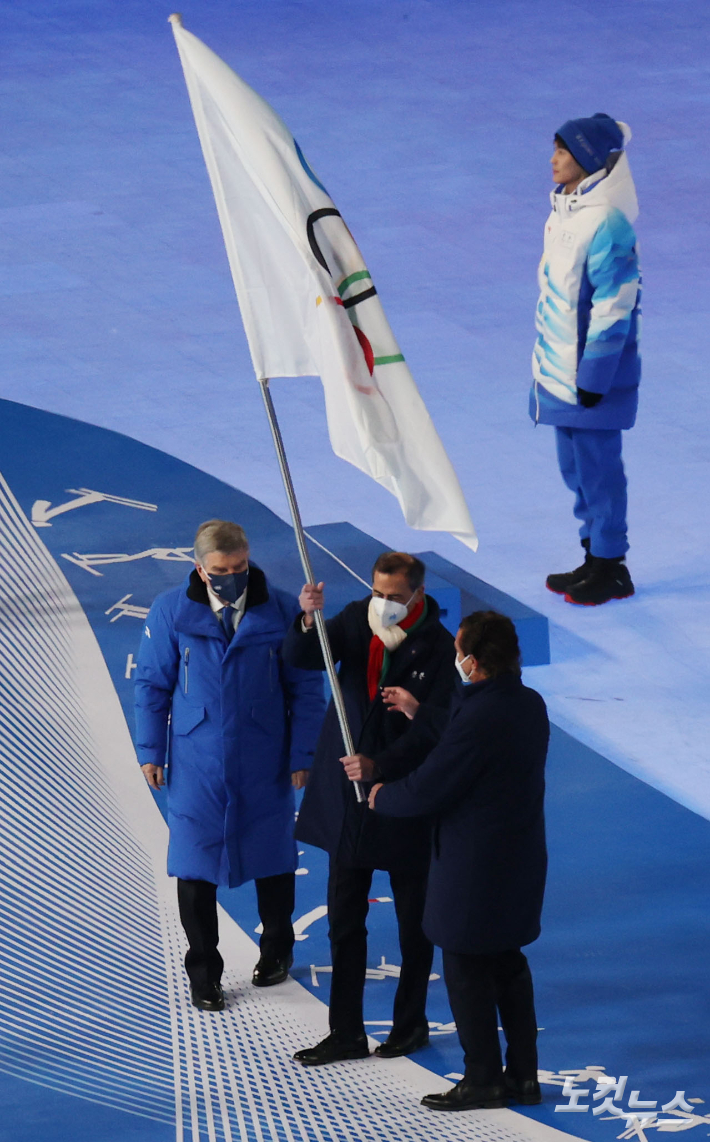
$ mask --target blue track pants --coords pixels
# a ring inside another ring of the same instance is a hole
[[[627,483],[621,454],[622,446],[621,430],[587,429],[556,427],[557,452],[560,469],[565,483],[575,494],[574,516],[581,522],[580,539],[589,538],[591,554],[603,558],[617,558],[624,555],[628,549],[627,534]]]

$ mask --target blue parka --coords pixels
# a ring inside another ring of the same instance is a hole
[[[268,585],[262,570],[250,563],[245,613],[230,644],[209,604],[206,587],[194,570],[184,584],[157,597],[148,615],[139,651],[136,678],[136,746],[140,764],[167,765],[169,845],[168,875],[235,887],[249,880],[293,871],[297,864],[291,772],[310,768],[325,709],[322,675],[285,666],[280,653],[284,636],[299,608],[295,598]]]
[[[536,312],[537,338],[533,354],[533,385],[530,397],[530,415],[536,422],[575,429],[629,429],[635,424],[640,376],[639,340],[641,288],[637,240],[633,225],[639,210],[626,153],[621,153],[612,171],[600,170],[582,181],[575,192],[566,196],[558,186],[551,196],[552,211],[546,223],[544,251],[539,270],[540,295]],[[579,398],[578,389],[603,395],[593,407],[584,407]],[[620,124],[627,138],[631,136],[625,124]]]

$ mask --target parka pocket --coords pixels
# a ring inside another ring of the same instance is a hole
[[[280,732],[283,728],[284,716],[284,709],[283,698],[276,694],[273,698],[256,700],[252,705],[250,711],[252,721],[262,729],[272,734]]]
[[[194,705],[181,702],[173,707],[171,721],[172,732],[177,735],[186,736],[204,721],[206,714],[205,707],[201,705]]]

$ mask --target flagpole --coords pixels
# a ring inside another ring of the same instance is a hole
[[[282,437],[269,387],[269,378],[263,378],[259,382],[291,515],[302,567],[307,583],[315,585],[315,580],[306,543],[304,531]],[[320,609],[313,614],[342,736],[346,755],[351,756],[355,753],[354,743],[348,721],[345,705],[328,638],[324,616]],[[362,804],[366,799],[361,782],[353,782],[357,801]]]

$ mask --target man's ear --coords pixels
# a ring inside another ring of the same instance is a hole
[[[195,562],[195,568],[199,576],[203,582],[207,583],[209,582],[209,578],[203,567],[199,563]]]

